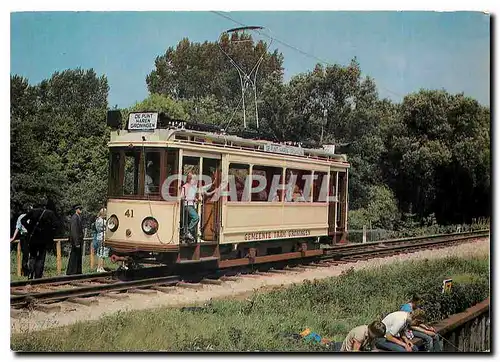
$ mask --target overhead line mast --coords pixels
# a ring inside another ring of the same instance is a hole
[[[268,49],[264,49],[264,51],[249,73],[244,70],[241,64],[238,64],[224,49],[221,45],[221,39],[226,34],[242,32],[247,30],[256,31],[263,30],[264,28],[260,26],[244,26],[235,28],[224,31],[219,37],[218,45],[223,54],[228,58],[231,64],[237,71],[239,76],[242,96],[241,100],[243,111],[243,118],[244,128],[247,129],[246,118],[245,94],[250,84],[253,88],[255,108],[256,125],[259,129],[259,123],[257,99],[257,89],[256,85],[258,71],[261,64]],[[273,41],[271,37],[271,42],[269,48]]]

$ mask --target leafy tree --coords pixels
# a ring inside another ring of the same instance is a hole
[[[54,197],[60,216],[69,211],[74,203],[81,202],[88,211],[93,214],[104,205],[106,194],[108,166],[108,158],[107,143],[109,135],[105,120],[107,105],[108,84],[104,76],[98,77],[93,70],[77,69],[54,73],[51,78],[33,86],[29,85],[26,79],[15,76],[11,77],[11,95],[12,99],[11,116],[11,147],[12,151],[11,174],[11,214],[18,214],[24,203],[38,204],[47,197]]]
[[[296,141],[317,144],[334,143],[340,152],[346,153],[351,164],[349,184],[350,227],[360,228],[365,224],[387,229],[439,222],[443,224],[468,222],[473,217],[489,216],[491,195],[490,130],[490,111],[475,100],[460,94],[451,94],[443,90],[423,90],[408,95],[398,104],[379,98],[374,80],[363,76],[358,62],[354,59],[347,65],[316,66],[313,70],[292,77],[288,83],[283,81],[283,56],[275,49],[272,53],[265,42],[253,40],[249,35],[234,33],[221,38],[221,47],[245,69],[250,70],[262,55],[263,59],[257,79],[259,117],[261,130],[279,141]],[[40,203],[47,194],[55,197],[60,211],[68,211],[73,203],[80,202],[93,214],[105,203],[108,172],[108,155],[107,144],[109,133],[105,120],[107,105],[108,85],[105,76],[99,76],[92,70],[75,69],[58,72],[36,85],[30,85],[24,77],[11,76],[11,215],[17,214],[25,203]],[[163,111],[172,118],[215,124],[230,131],[242,129],[241,87],[239,75],[215,42],[194,43],[184,39],[156,59],[154,70],[147,76],[146,81],[150,94],[146,99],[122,111],[125,119],[130,111]],[[255,125],[255,105],[251,94],[245,97],[248,125]]]
[[[240,106],[241,92],[240,77],[228,58],[222,53],[217,42],[194,43],[185,38],[178,43],[176,47],[169,47],[163,55],[157,57],[155,61],[155,69],[147,76],[146,81],[150,93],[164,94],[175,100],[207,100],[207,97],[214,97],[220,105],[233,109]],[[266,42],[262,41],[255,42],[251,35],[243,33],[232,33],[231,35],[225,34],[220,41],[221,46],[227,54],[249,74],[259,58],[264,57],[258,70],[257,89],[261,90],[264,83],[271,76],[283,77],[283,56],[276,51],[270,53]],[[247,114],[253,118],[255,104],[248,92],[245,98]]]
[[[389,184],[395,191],[403,210],[408,210],[411,204],[415,213],[421,218],[434,212],[439,222],[464,222],[475,216],[485,216],[489,214],[488,208],[490,191],[489,176],[490,171],[489,154],[490,145],[489,132],[489,111],[475,101],[462,95],[452,95],[444,91],[429,91],[423,90],[405,97],[400,107],[398,120],[389,127],[386,140],[387,151],[384,156],[385,174]]]
[[[122,110],[125,116],[124,119],[126,119],[126,115],[130,112],[153,111],[159,112],[163,112],[173,119],[187,120],[187,115],[185,111],[180,102],[174,100],[170,97],[165,95],[159,94],[152,94],[142,101],[137,103],[129,109]]]
[[[401,218],[396,199],[393,193],[387,186],[381,185],[369,186],[368,197],[369,201],[366,207],[360,208],[349,212],[349,224],[351,229],[362,229],[363,225],[369,226],[371,222],[372,228],[377,228],[393,230]]]

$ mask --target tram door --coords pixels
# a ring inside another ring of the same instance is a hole
[[[218,241],[218,238],[221,212],[220,211],[221,204],[218,198],[218,190],[220,185],[221,175],[221,161],[220,156],[214,155],[200,157],[194,156],[184,156],[182,162],[182,168],[183,176],[187,176],[188,173],[192,173],[197,178],[197,192],[198,196],[197,211],[199,216],[197,240],[214,242]],[[182,222],[184,225],[190,220],[186,220]],[[188,219],[187,215],[183,215],[184,219]]]
[[[328,210],[328,235],[332,236],[336,234],[337,224],[337,207],[338,201],[337,203],[338,191],[338,172],[334,171],[330,171],[329,188],[328,197],[329,195]]]

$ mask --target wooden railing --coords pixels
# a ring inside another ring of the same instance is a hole
[[[62,239],[54,239],[56,246],[56,263],[57,275],[61,274],[62,270],[62,257],[61,242],[67,242],[69,238],[64,238]],[[21,276],[21,270],[22,266],[21,259],[21,247],[20,240],[16,240],[11,243],[17,243],[16,268],[16,272],[17,276]],[[90,241],[90,268],[93,269],[95,261],[94,260],[94,250],[92,240],[92,238],[84,238],[84,244],[82,250],[82,258],[86,257],[85,256],[85,242]]]

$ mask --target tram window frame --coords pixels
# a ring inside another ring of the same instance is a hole
[[[144,150],[141,157],[143,164],[144,171],[141,177],[145,183],[142,189],[144,197],[155,198],[159,198],[161,193],[162,175],[162,168],[167,167],[162,162],[162,154],[164,150],[160,149],[149,148]],[[152,165],[153,169],[153,173],[157,175],[153,176],[149,175],[152,179],[152,183],[151,190],[153,190],[146,194],[146,189],[148,185],[146,183],[146,177],[148,174],[148,163],[153,160],[147,158],[153,155],[157,158],[156,163],[154,160]]]
[[[313,181],[313,198],[312,202],[315,203],[327,203],[327,199],[323,201],[319,199],[319,197],[322,193],[323,183],[328,181],[328,172],[319,171],[315,171],[315,176],[317,175]],[[327,187],[328,187],[326,196],[328,198],[330,195],[330,185],[328,182]],[[327,178],[326,180],[323,178]]]
[[[308,195],[304,194],[304,191],[307,179],[303,177],[306,176],[312,177],[312,171],[308,170],[292,168],[287,168],[285,174],[285,202],[290,203],[311,203],[311,197],[312,187],[313,183],[311,182],[309,191]],[[298,187],[302,197],[304,201],[294,201],[295,187]],[[289,187],[289,181],[292,173],[297,174],[296,183],[291,187]]]
[[[123,179],[121,180],[122,192],[122,196],[127,197],[133,197],[142,196],[142,191],[140,188],[141,169],[142,151],[138,149],[127,149],[122,152],[123,160],[120,167],[123,167]],[[133,186],[132,184],[133,191],[130,193],[126,193],[126,188],[130,185],[126,185],[127,181],[127,175],[131,173],[132,177]],[[127,160],[133,160],[133,168],[132,172],[127,172]]]
[[[266,185],[265,189],[257,193],[251,192],[250,199],[251,202],[281,202],[283,198],[282,192],[280,192],[280,187],[282,182],[283,172],[283,167],[266,166],[258,165],[253,165],[251,178],[250,191],[253,189],[255,171],[259,172],[259,176],[264,176],[266,180]],[[271,198],[270,195],[273,179],[275,175],[280,175],[278,186],[277,195]],[[260,196],[265,190],[265,198]]]
[[[108,194],[113,197],[118,196],[123,196],[123,184],[120,179],[121,167],[121,159],[122,161],[121,149],[110,149],[109,163],[109,167]]]
[[[164,159],[165,159],[164,166],[164,171],[165,178],[161,181],[162,187],[165,180],[174,175],[178,176],[176,179],[169,184],[168,192],[170,197],[177,197],[179,192],[180,177],[179,177],[178,173],[179,161],[179,149],[166,149]]]
[[[228,194],[227,198],[228,202],[248,202],[249,200],[248,190],[247,184],[249,179],[250,171],[250,165],[246,164],[236,163],[230,163],[228,169]],[[229,182],[230,176],[236,176],[233,170],[242,171],[246,171],[246,175],[243,178],[243,189],[239,195],[238,191],[240,191],[237,186],[242,184],[237,182],[237,178],[235,177],[234,184]],[[233,193],[230,188],[234,185],[236,188],[235,193],[236,191],[237,200],[233,200],[231,196]]]
[[[110,149],[110,168],[108,186],[108,195],[115,198],[130,199],[137,199],[164,200],[162,187],[167,177],[178,173],[179,151],[176,149],[170,149],[150,147],[144,149],[141,147]],[[148,155],[155,154],[157,166],[155,180],[158,184],[153,193],[146,194],[145,191],[146,174]],[[140,159],[135,161],[135,168],[134,193],[125,193],[126,172],[125,172],[127,155],[130,158],[132,153]],[[170,196],[175,197],[178,195],[178,180],[176,179],[171,184]]]

